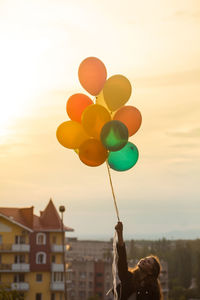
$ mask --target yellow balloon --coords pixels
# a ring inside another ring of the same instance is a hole
[[[112,120],[116,111],[111,111],[108,107],[105,101],[103,93],[103,90],[102,90],[99,95],[96,96],[96,104],[98,104],[106,108],[109,112],[111,116],[111,118]]]
[[[84,130],[81,124],[75,121],[65,121],[67,122],[63,122],[57,129],[56,135],[58,140],[61,145],[67,148],[73,149],[77,149],[83,142],[89,138],[88,136]]]
[[[96,139],[100,140],[100,136],[101,130],[105,123],[106,123],[111,120],[111,116],[109,112],[102,106],[98,104],[94,104],[89,106],[84,110],[82,117],[82,124],[87,134]]]
[[[115,111],[116,110],[125,104],[129,99],[131,95],[132,89],[131,85],[128,79],[122,75],[114,75],[107,80],[104,86],[103,91],[104,99],[108,107],[111,111]]]
[[[108,107],[105,101],[103,93],[103,89],[96,97],[96,104],[98,104],[104,107],[111,113],[111,112]]]

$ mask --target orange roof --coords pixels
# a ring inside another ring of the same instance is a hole
[[[41,214],[40,216],[33,215],[33,211],[34,207],[33,206],[29,208],[8,208],[0,207],[0,214],[1,214],[10,219],[11,223],[13,221],[18,223],[23,226],[27,227],[32,230],[37,231],[58,231],[62,230],[62,224],[61,219],[52,201],[51,198],[47,206]],[[73,231],[73,229],[69,227],[64,226],[64,230],[67,231]]]

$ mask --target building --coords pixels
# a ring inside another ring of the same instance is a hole
[[[109,291],[113,284],[112,279],[112,262],[107,260],[83,259],[73,259],[70,264],[71,273],[68,273],[69,279],[71,283],[69,290],[69,300],[86,300],[94,296],[98,295],[99,299],[106,300],[110,300],[114,298],[111,292],[108,297],[106,294]]]
[[[76,238],[70,238],[72,237],[66,239],[66,260],[68,263],[70,272],[67,273],[68,279],[71,283],[69,286],[69,300],[86,300],[93,296],[98,295],[100,299],[104,300],[108,300],[113,298],[112,294],[106,296],[107,291],[112,287],[112,251],[113,249],[112,244],[112,240],[108,241],[86,240],[79,240]]]
[[[71,237],[66,239],[66,244],[67,250],[66,255],[66,259],[83,259],[94,259],[99,260],[112,258],[112,251],[113,247],[112,244],[112,240],[108,241],[87,240],[78,240],[78,239],[74,237],[74,238]]]
[[[24,208],[0,208],[0,282],[1,286],[5,286],[10,289],[19,291],[23,294],[25,300],[59,300],[64,299],[64,282],[63,245],[63,231],[74,231],[72,229],[63,225],[58,213],[51,199],[46,208],[40,212],[40,217],[33,214],[34,207]]]
[[[161,265],[161,270],[159,278],[162,289],[163,295],[163,299],[166,300],[168,299],[169,290],[168,283],[168,265],[166,261],[162,260],[160,261]]]

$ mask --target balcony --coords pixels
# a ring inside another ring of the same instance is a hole
[[[0,253],[3,252],[11,252],[12,250],[12,244],[1,244],[0,247]]]
[[[0,272],[11,272],[12,270],[12,264],[0,264]]]
[[[30,270],[30,265],[25,263],[14,263],[16,264],[12,264],[12,271],[15,272],[29,272]]]
[[[3,253],[12,252],[29,252],[30,250],[30,245],[28,244],[1,244],[0,247],[0,253],[5,252]]]
[[[64,272],[64,264],[60,264],[52,263],[51,266],[51,271],[54,272]]]
[[[29,283],[25,282],[15,282],[17,283],[12,283],[11,286],[11,290],[22,291],[28,291],[29,289]]]
[[[64,282],[52,282],[50,286],[51,290],[54,291],[64,291]]]
[[[0,272],[6,272],[4,273],[9,272],[29,272],[30,270],[30,265],[25,263],[17,263],[13,264],[0,264]]]
[[[30,250],[30,245],[28,244],[13,244],[12,247],[12,251],[15,252],[29,252]]]
[[[61,245],[52,244],[51,249],[52,252],[58,252],[62,253],[63,251],[63,246]]]

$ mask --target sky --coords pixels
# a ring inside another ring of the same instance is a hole
[[[110,171],[117,200],[120,218],[124,225],[124,238],[165,237],[174,238],[178,236],[194,238],[200,237],[200,224],[199,220],[200,202],[199,180],[200,176],[200,6],[199,0],[126,0],[122,1],[72,0],[0,0],[0,158],[0,207],[34,207],[36,215],[43,210],[51,197],[57,209],[60,205],[66,205],[65,224],[76,230],[68,235],[82,238],[105,239],[113,237],[115,225],[117,221],[107,170],[105,164],[95,168],[88,167],[81,162],[75,152],[61,146],[56,139],[56,129],[64,121],[69,119],[66,112],[66,102],[71,95],[81,92],[89,96],[78,81],[78,68],[82,60],[90,56],[95,56],[104,61],[109,77],[118,73],[127,77],[131,83],[133,91],[127,104],[137,107],[142,113],[143,121],[140,129],[130,140],[139,148],[139,161],[131,170],[124,172]]]

